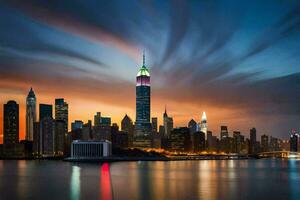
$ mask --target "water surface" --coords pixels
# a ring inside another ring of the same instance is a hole
[[[222,160],[200,161],[144,162],[122,162],[98,164],[88,163],[72,163],[61,161],[0,161],[0,199],[69,199],[73,200],[86,199],[92,200],[97,199],[111,200],[114,199],[127,199],[131,200],[140,199],[160,199],[164,200],[177,199],[203,199],[207,200],[230,199],[287,199],[300,200],[300,161],[294,160],[282,160],[262,159],[260,160]]]

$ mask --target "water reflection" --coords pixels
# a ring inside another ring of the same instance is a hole
[[[108,163],[105,163],[101,166],[100,171],[100,175],[101,173],[100,180],[100,196],[102,200],[111,200],[113,199],[112,195],[113,195],[112,191],[111,182],[110,171],[110,167]]]
[[[79,200],[80,198],[80,169],[81,171],[80,167],[76,166],[72,166],[72,172],[70,186],[71,196],[71,200]]]

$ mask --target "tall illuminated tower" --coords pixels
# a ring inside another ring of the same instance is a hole
[[[207,119],[206,114],[207,113],[203,112],[201,120],[201,131],[205,133],[206,136],[207,133]]]
[[[28,94],[26,101],[26,140],[31,141],[33,141],[33,130],[34,122],[36,122],[36,97],[34,92],[32,88],[31,88]]]
[[[150,99],[151,95],[150,82],[150,74],[146,66],[145,65],[145,53],[143,53],[143,64],[138,73],[136,79],[136,121],[135,125],[136,135],[139,136],[147,134],[151,132],[150,113]]]

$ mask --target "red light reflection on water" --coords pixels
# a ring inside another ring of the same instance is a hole
[[[110,174],[110,167],[108,163],[103,163],[100,169],[100,175],[101,173],[100,180],[100,196],[102,200],[111,200],[113,199],[112,196],[111,179]]]

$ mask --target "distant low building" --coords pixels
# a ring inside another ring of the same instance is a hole
[[[76,140],[72,142],[71,147],[71,159],[97,159],[105,157],[108,157],[112,155],[112,146],[111,142],[107,141],[82,141]]]

